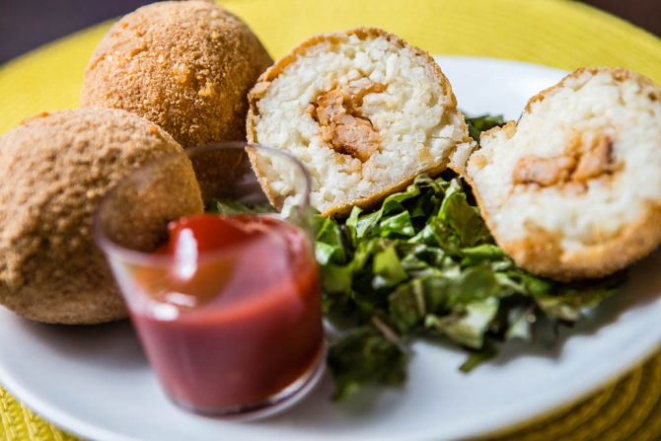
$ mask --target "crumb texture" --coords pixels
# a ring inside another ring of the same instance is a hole
[[[111,28],[94,52],[85,73],[81,104],[85,106],[118,108],[134,112],[161,126],[185,148],[215,142],[245,140],[245,119],[248,107],[247,94],[260,74],[271,64],[272,60],[257,38],[242,21],[218,5],[208,1],[165,1],[146,6],[124,17]]]
[[[2,181],[0,188],[0,302],[26,318],[53,323],[97,323],[126,317],[126,311],[104,257],[94,244],[91,233],[91,220],[94,209],[107,190],[130,171],[161,155],[183,152],[182,148],[171,136],[151,122],[122,110],[86,108],[62,111],[33,118],[0,137],[0,174]],[[201,207],[200,194],[189,203]]]

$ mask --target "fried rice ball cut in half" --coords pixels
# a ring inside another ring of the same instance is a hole
[[[94,244],[91,233],[92,214],[101,197],[116,183],[132,170],[158,157],[183,152],[182,147],[168,134],[149,121],[122,110],[85,108],[45,114],[27,121],[0,137],[0,304],[29,319],[50,323],[73,324],[93,324],[127,317],[125,307],[102,252]],[[145,209],[146,198],[142,197],[135,204],[146,229],[153,223],[164,229],[168,221],[189,214],[203,212],[200,191],[190,162],[181,162],[179,167],[168,174],[169,186],[150,195],[159,198],[158,210]],[[130,239],[142,239],[137,230],[124,231],[125,245],[130,245]]]
[[[555,86],[542,92],[530,100],[518,124],[513,122],[485,133],[481,136],[481,148],[471,156],[466,169],[481,211],[498,243],[520,266],[534,273],[560,280],[602,277],[621,269],[651,252],[661,241],[661,90],[646,78],[624,69],[606,68],[583,68],[572,73]]]
[[[249,141],[284,150],[296,157],[308,168],[312,177],[312,205],[324,215],[345,214],[355,205],[365,207],[380,201],[383,197],[408,185],[416,175],[425,172],[434,174],[443,170],[452,160],[460,165],[473,147],[463,116],[457,109],[456,100],[449,82],[433,59],[425,52],[411,46],[398,37],[378,29],[359,28],[345,32],[312,37],[266,71],[251,92],[247,129]],[[278,207],[291,192],[293,184],[287,177],[286,164],[253,155],[253,165],[270,200]]]
[[[81,106],[118,108],[133,112],[159,125],[169,133],[185,148],[203,145],[213,142],[245,140],[245,120],[248,108],[247,94],[263,71],[271,64],[272,60],[258,39],[244,23],[219,5],[209,1],[164,1],[142,7],[118,21],[103,38],[90,60],[85,73]]]

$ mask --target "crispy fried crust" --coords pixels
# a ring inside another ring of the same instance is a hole
[[[595,278],[604,277],[624,268],[646,256],[661,243],[661,205],[650,205],[644,214],[635,223],[628,226],[616,237],[598,245],[586,246],[579,251],[573,252],[562,252],[559,248],[558,241],[546,232],[542,232],[536,237],[529,237],[519,241],[499,244],[507,254],[511,256],[518,265],[533,273],[540,274],[561,281],[568,281],[576,279]]]
[[[309,48],[326,41],[333,43],[338,43],[347,37],[354,35],[363,40],[372,38],[383,37],[402,48],[410,47],[416,55],[424,57],[430,70],[440,83],[444,94],[451,97],[451,106],[456,110],[457,102],[449,82],[432,57],[424,50],[410,46],[407,42],[395,35],[381,29],[360,27],[337,33],[316,35],[305,41],[266,70],[259,78],[248,96],[249,108],[246,126],[247,137],[249,142],[260,143],[256,131],[256,120],[259,113],[257,104],[267,91],[274,80],[283,72],[286,67],[305,55]],[[414,180],[415,176],[411,176],[379,192],[366,197],[343,204],[334,206],[324,211],[321,216],[336,215],[340,216],[348,214],[354,206],[368,208],[375,205],[388,195],[406,188]],[[282,206],[283,198],[271,188],[255,157],[256,152],[248,152],[253,166],[264,191],[272,204],[277,207]],[[444,162],[421,172],[435,175],[447,168],[450,157]],[[474,141],[469,137],[466,123],[462,120],[462,130],[465,134],[464,142]]]
[[[617,67],[608,68],[604,67],[582,67],[565,76],[560,82],[540,92],[528,100],[525,109],[525,113],[530,113],[532,105],[537,102],[543,101],[547,95],[565,86],[567,81],[581,76],[586,73],[594,75],[600,72],[609,72],[614,79],[619,82],[623,82],[629,80],[635,81],[642,87],[652,87],[656,89],[650,97],[653,101],[661,101],[661,91],[653,81],[642,75],[623,68]],[[491,130],[497,130],[497,127]]]
[[[242,21],[217,4],[205,1],[193,1],[177,2],[169,1],[156,3],[141,8],[118,21],[105,36],[90,59],[85,73],[81,102],[81,106],[118,108],[133,112],[161,126],[185,148],[223,141],[239,141],[245,139],[245,119],[248,107],[246,95],[258,77],[273,61],[258,39]]]
[[[0,189],[0,303],[23,317],[42,322],[68,324],[92,324],[126,318],[126,309],[104,256],[94,243],[91,232],[91,216],[100,198],[128,172],[159,156],[184,152],[171,136],[151,122],[123,110],[85,108],[45,114],[27,121],[0,137],[0,174],[4,182]],[[202,211],[202,206],[197,183],[191,173],[186,183],[191,187],[182,190],[188,197],[174,210]],[[131,238],[136,238],[136,229],[129,231]],[[143,218],[149,216],[144,211],[139,211]]]
[[[632,264],[652,252],[661,242],[661,205],[649,204],[639,219],[620,231],[616,236],[596,245],[584,245],[580,250],[569,252],[562,249],[559,239],[547,231],[540,229],[517,241],[505,241],[498,237],[498,231],[494,221],[486,209],[485,203],[470,176],[464,176],[473,189],[481,214],[499,246],[513,259],[518,266],[533,273],[561,281],[605,277]],[[604,71],[608,72],[618,81],[634,80],[642,86],[654,88],[649,97],[652,101],[661,101],[661,90],[648,78],[622,68],[606,68],[586,67],[577,70],[568,75],[556,85],[544,90],[530,99],[525,108],[525,113],[531,113],[532,105],[543,100],[551,93],[565,86],[566,82],[587,72],[593,75]],[[503,130],[509,139],[517,133],[517,122],[511,121],[501,128],[497,127],[483,133],[482,137],[489,137]],[[478,149],[469,160],[474,161],[482,160]]]

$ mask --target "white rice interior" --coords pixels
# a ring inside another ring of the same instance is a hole
[[[310,171],[313,180],[312,205],[321,211],[370,196],[448,160],[455,146],[466,137],[463,127],[463,117],[454,107],[452,97],[445,94],[439,79],[435,77],[427,59],[408,47],[401,47],[382,36],[363,40],[352,34],[330,42],[326,39],[309,48],[283,71],[272,83],[257,105],[258,113],[255,125],[257,141],[263,145],[285,149],[300,159]],[[366,94],[361,111],[381,137],[381,148],[365,162],[334,150],[321,137],[319,124],[307,110],[317,97],[333,88],[364,77],[388,87],[384,92]],[[291,183],[282,177],[284,172],[275,165],[267,170],[269,186],[278,194],[289,194]]]
[[[510,139],[506,130],[500,130],[483,137],[481,150],[472,156],[468,166],[468,173],[474,182],[500,239],[506,242],[522,239],[541,228],[555,236],[565,251],[577,250],[584,246],[600,243],[613,237],[628,225],[645,215],[650,204],[661,204],[661,102],[653,98],[656,88],[631,80],[618,81],[607,69],[595,74],[586,71],[577,78],[569,78],[562,87],[553,91],[542,100],[533,103],[530,110],[522,116],[515,134]],[[585,191],[575,191],[554,186],[513,185],[513,170],[520,158],[531,155],[542,158],[561,156],[576,131],[586,137],[606,135],[612,140],[612,154],[621,168],[609,179],[588,179]]]

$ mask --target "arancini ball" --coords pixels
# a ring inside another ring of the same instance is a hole
[[[436,174],[447,168],[463,163],[474,147],[450,84],[438,65],[426,52],[410,45],[397,36],[376,28],[357,28],[349,31],[311,37],[263,73],[249,95],[250,107],[247,123],[249,140],[286,151],[299,159],[309,169],[312,179],[311,203],[322,215],[347,214],[353,206],[370,207],[392,193],[403,189],[420,173]],[[271,202],[278,206],[294,191],[297,183],[291,179],[286,165],[252,154],[253,165]]]
[[[259,76],[273,61],[258,39],[242,21],[219,5],[209,1],[166,1],[145,6],[124,17],[113,26],[100,43],[93,55],[86,70],[81,101],[81,106],[118,108],[133,112],[159,125],[169,133],[185,148],[199,146],[214,142],[245,140],[245,120],[248,108],[247,94]]]
[[[158,157],[183,152],[182,147],[166,132],[147,120],[126,111],[114,109],[83,108],[44,114],[29,120],[0,137],[0,299],[0,303],[19,315],[40,322],[68,324],[90,324],[110,321],[126,317],[125,306],[103,254],[95,245],[91,233],[92,216],[98,202],[110,188],[132,170]],[[156,216],[141,216],[147,221],[165,225],[167,221],[203,211],[199,188],[189,161],[179,169],[172,179],[178,182],[179,193],[187,195]]]

